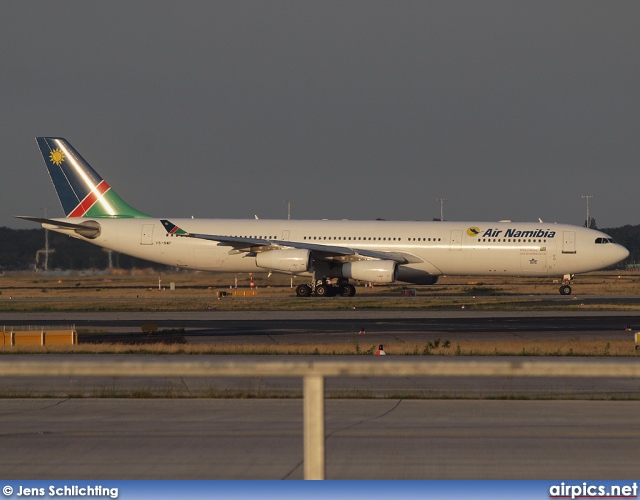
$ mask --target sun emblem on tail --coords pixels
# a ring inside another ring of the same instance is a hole
[[[64,154],[60,149],[56,149],[52,151],[50,155],[50,159],[52,163],[58,166],[65,160]]]

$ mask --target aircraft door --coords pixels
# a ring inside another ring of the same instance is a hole
[[[575,239],[575,231],[563,231],[563,243],[562,254],[576,254]]]
[[[143,224],[142,228],[141,237],[141,244],[144,245],[152,245],[153,243],[153,231],[154,225],[152,224]]]
[[[283,230],[282,233],[282,240],[285,241],[289,241],[290,235],[290,231],[288,230]]]

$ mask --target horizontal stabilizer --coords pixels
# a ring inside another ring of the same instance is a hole
[[[73,223],[54,219],[50,219],[27,216],[14,216],[17,218],[55,227],[61,229],[68,229],[73,230],[77,233],[88,238],[93,239],[99,236],[101,231],[101,227],[96,221],[90,220],[80,223]]]

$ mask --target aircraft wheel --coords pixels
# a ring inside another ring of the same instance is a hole
[[[316,287],[316,291],[315,292],[317,296],[322,297],[327,297],[331,296],[330,293],[330,287],[327,285],[323,284]]]
[[[296,295],[299,297],[310,297],[312,292],[311,287],[307,285],[303,284],[296,287]]]
[[[356,291],[355,287],[353,285],[349,284],[344,284],[340,286],[340,295],[343,297],[352,297],[355,295]]]
[[[570,286],[568,285],[562,285],[559,290],[560,290],[560,294],[565,295],[570,295],[572,290]]]

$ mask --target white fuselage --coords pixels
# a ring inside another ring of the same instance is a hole
[[[259,220],[199,219],[171,219],[172,223],[190,233],[286,241],[389,252],[399,252],[408,257],[409,263],[401,265],[400,280],[414,272],[436,276],[444,274],[453,275],[548,276],[572,274],[598,270],[616,263],[628,256],[628,251],[601,232],[571,225],[539,223],[492,222],[428,222]],[[96,218],[102,230],[97,238],[89,239],[78,235],[72,230],[47,227],[109,249],[165,265],[197,270],[225,272],[267,272],[272,270],[257,267],[255,257],[245,252],[234,252],[232,248],[213,241],[169,235],[158,218],[113,219]],[[55,220],[79,223],[78,217]]]

